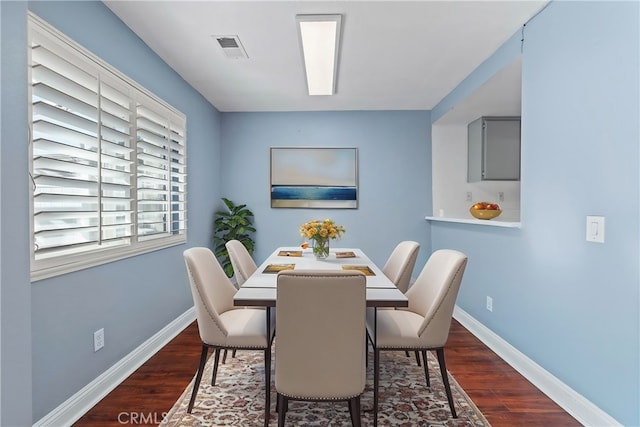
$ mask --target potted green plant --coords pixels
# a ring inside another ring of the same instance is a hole
[[[232,277],[234,272],[225,243],[234,239],[240,241],[247,249],[250,254],[253,254],[255,243],[251,234],[256,231],[252,224],[253,215],[252,211],[246,208],[246,204],[237,205],[226,197],[222,199],[228,211],[216,211],[214,223],[214,252],[216,256],[221,262],[223,268],[228,277]]]

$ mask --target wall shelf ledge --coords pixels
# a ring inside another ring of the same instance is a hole
[[[424,218],[428,221],[442,222],[457,223],[477,225],[491,226],[495,227],[516,228],[521,228],[521,222],[500,221],[492,220],[484,220],[463,218],[443,217],[439,217],[427,216]]]

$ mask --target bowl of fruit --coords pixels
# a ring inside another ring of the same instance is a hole
[[[485,220],[489,220],[499,216],[502,212],[499,205],[495,203],[485,202],[477,202],[472,205],[469,210],[472,216],[478,219]]]

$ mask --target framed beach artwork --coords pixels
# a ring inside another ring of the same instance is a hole
[[[358,207],[358,163],[357,148],[320,148],[298,147],[271,147],[270,176],[271,208],[333,208],[354,209]]]

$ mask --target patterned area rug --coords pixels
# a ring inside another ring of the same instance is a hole
[[[414,355],[406,357],[404,352],[381,352],[380,364],[379,426],[429,427],[434,426],[475,426],[490,427],[489,423],[450,374],[449,378],[458,418],[452,419],[435,354],[429,354],[430,389],[426,385],[423,368],[417,366]],[[192,389],[192,382],[161,423],[160,427],[205,426],[262,426],[264,421],[264,365],[262,351],[238,351],[236,357],[232,359],[230,351],[225,364],[220,364],[215,387],[210,386],[212,371],[213,357],[209,357],[192,414],[186,412]],[[324,403],[290,401],[286,419],[286,426],[351,426],[347,402]],[[361,400],[363,426],[372,426],[373,378],[372,352],[370,352],[367,386]],[[272,385],[270,426],[277,426],[277,414],[275,410],[276,394],[272,376]]]

